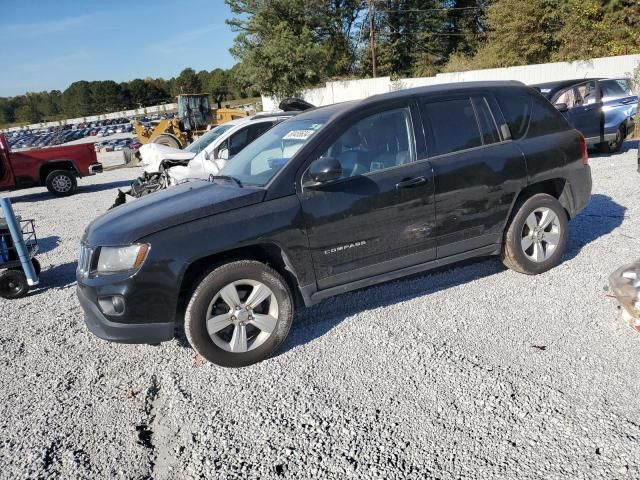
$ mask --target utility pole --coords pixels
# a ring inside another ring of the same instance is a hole
[[[376,60],[376,55],[375,32],[374,28],[375,24],[374,20],[375,12],[375,5],[372,0],[368,0],[369,10],[369,18],[370,40],[371,47],[372,65],[372,75],[375,79],[377,75]]]

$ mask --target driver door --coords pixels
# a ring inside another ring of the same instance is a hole
[[[596,80],[583,83],[569,88],[559,94],[553,104],[566,103],[568,108],[564,114],[571,125],[582,133],[586,139],[594,141],[600,138],[603,128],[603,118],[602,105],[598,85]]]
[[[434,188],[431,165],[427,160],[419,114],[415,105],[406,102],[357,117],[343,126],[335,126],[339,133],[324,144],[318,157],[331,157],[338,160],[342,168],[342,178],[321,185],[306,187],[306,171],[302,176],[299,194],[319,290],[329,288],[436,259]]]

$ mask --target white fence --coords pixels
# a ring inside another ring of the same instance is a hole
[[[327,82],[325,87],[307,90],[302,94],[305,100],[317,106],[326,105],[351,100],[365,98],[372,95],[401,89],[446,83],[491,80],[515,80],[530,84],[590,77],[616,77],[629,76],[640,63],[640,55],[627,55],[586,60],[543,64],[439,74],[433,77],[409,78],[392,81],[389,76],[372,79],[354,80]],[[262,96],[264,111],[276,110],[278,102],[274,98]]]

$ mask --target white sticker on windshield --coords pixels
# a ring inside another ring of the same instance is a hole
[[[308,139],[315,131],[310,129],[307,129],[303,130],[293,130],[287,133],[283,138],[283,139],[287,139],[304,140]]]

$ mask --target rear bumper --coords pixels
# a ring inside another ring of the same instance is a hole
[[[100,338],[108,341],[122,343],[158,343],[171,340],[174,336],[174,323],[125,324],[110,321],[104,316],[96,304],[91,301],[84,293],[81,288],[77,288],[77,296],[85,314],[85,324],[90,332]]]
[[[103,171],[103,165],[100,163],[96,163],[89,166],[89,174],[92,175],[93,175],[104,172]]]

